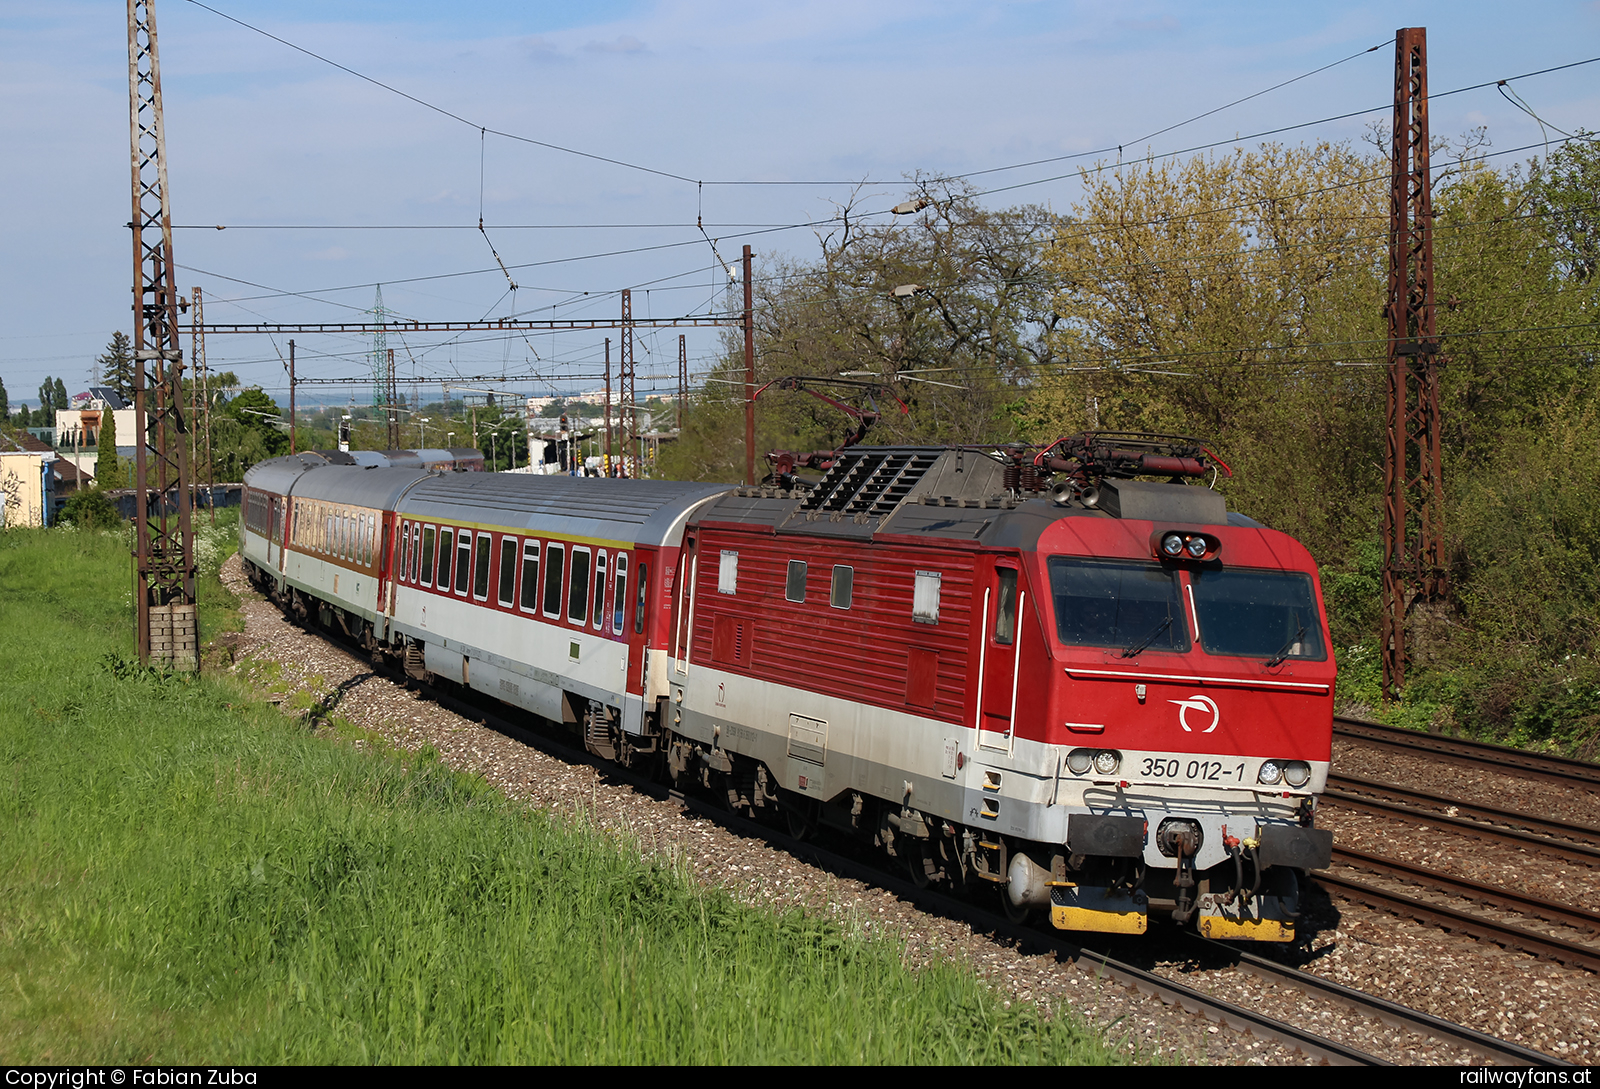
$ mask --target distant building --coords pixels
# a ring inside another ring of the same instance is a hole
[[[55,452],[49,445],[28,434],[0,434],[0,526],[47,526],[56,507],[52,466],[57,459]]]
[[[133,438],[136,433],[134,409],[126,403],[116,391],[108,387],[95,386],[70,398],[70,408],[56,411],[55,446],[82,450],[98,445],[99,431],[108,412],[113,414],[120,448],[125,446],[131,455],[134,445]]]

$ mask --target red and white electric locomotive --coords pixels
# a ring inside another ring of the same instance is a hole
[[[248,475],[242,555],[254,579],[288,607],[399,658],[414,675],[444,677],[579,729],[593,752],[717,790],[743,811],[784,817],[797,833],[826,825],[869,837],[907,864],[914,879],[959,887],[992,883],[1018,917],[1043,908],[1059,929],[1141,933],[1154,913],[1220,938],[1292,939],[1302,872],[1328,864],[1332,835],[1312,825],[1330,759],[1334,667],[1314,562],[1296,540],[1227,511],[1219,492],[1184,481],[1227,470],[1199,444],[1167,437],[1094,435],[1063,440],[1043,451],[849,447],[811,487],[784,476],[761,488],[337,465],[316,454],[265,462]]]

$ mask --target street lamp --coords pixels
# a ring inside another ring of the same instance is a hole
[[[419,448],[425,448],[426,443],[425,436],[425,425],[432,418],[418,417],[419,431]]]

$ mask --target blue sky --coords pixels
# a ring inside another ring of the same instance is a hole
[[[386,305],[405,316],[434,320],[510,313],[565,317],[616,313],[616,289],[633,286],[635,314],[674,315],[715,303],[720,279],[694,221],[701,213],[725,257],[749,241],[761,256],[809,257],[816,245],[809,229],[770,230],[829,216],[851,185],[705,185],[479,134],[478,124],[697,180],[867,182],[858,199],[872,210],[895,203],[913,172],[955,174],[1118,145],[1158,154],[1376,106],[1378,113],[1284,133],[1280,141],[1357,140],[1391,97],[1394,29],[1427,26],[1434,93],[1600,55],[1600,6],[1593,2],[1312,4],[842,2],[386,3],[208,0],[212,7],[469,119],[466,125],[354,78],[184,0],[157,0],[173,206],[176,236],[181,289],[204,288],[209,321],[352,320],[382,281]],[[0,172],[11,213],[0,225],[0,373],[13,400],[30,399],[46,373],[83,389],[92,357],[128,322],[131,293],[125,6],[117,1],[0,2]],[[501,339],[391,339],[403,377],[433,384],[452,374],[542,375],[509,384],[526,393],[592,385],[604,333]],[[1539,127],[1491,88],[1442,98],[1432,106],[1433,134],[1451,137],[1485,124],[1496,151],[1539,143]],[[1516,91],[1554,126],[1600,128],[1600,64],[1515,82]],[[1074,161],[979,176],[993,204],[1072,205]],[[281,338],[210,338],[209,360],[273,391],[284,386]],[[360,338],[296,337],[303,373],[339,378],[364,372]],[[1143,135],[1383,42],[1377,51],[1147,142]],[[676,374],[676,333],[644,335],[638,351],[641,393],[655,373]],[[494,243],[520,285],[513,298],[476,228],[480,199]],[[715,332],[687,332],[695,364],[717,353]]]

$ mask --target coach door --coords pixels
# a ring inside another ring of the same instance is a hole
[[[1019,664],[1018,643],[1025,627],[1020,622],[1026,601],[1019,568],[1014,560],[997,561],[985,590],[980,650],[979,687],[976,703],[979,748],[1011,752],[1014,740],[1013,726],[1019,682]]]
[[[673,605],[673,626],[671,648],[674,678],[687,676],[691,645],[693,637],[695,579],[697,563],[696,533],[690,531],[685,533],[683,544],[679,552],[675,575]]]

